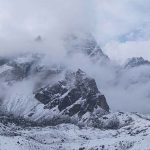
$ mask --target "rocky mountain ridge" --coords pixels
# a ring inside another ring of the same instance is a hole
[[[136,67],[143,65],[150,65],[150,61],[146,60],[142,57],[135,57],[128,59],[128,60],[126,64],[125,63],[125,68],[129,68]]]
[[[98,87],[96,80],[80,69],[76,69],[72,70],[64,65],[66,64],[51,64],[47,65],[42,63],[44,56],[43,54],[25,54],[12,58],[0,58],[0,82],[1,80],[0,90],[5,92],[0,92],[0,149],[10,149],[9,144],[13,145],[13,149],[28,149],[35,150],[40,149],[45,150],[49,149],[76,150],[110,150],[124,150],[129,149],[138,150],[140,146],[145,150],[148,150],[149,146],[148,142],[150,129],[150,117],[136,113],[112,112],[105,96],[106,93],[101,92],[104,87]],[[108,82],[108,85],[114,84],[114,88],[119,85],[126,89],[130,89],[130,87],[136,86],[141,83],[144,84],[149,80],[149,62],[140,57],[141,58],[132,58],[125,66],[116,67],[114,72],[115,76],[112,82]],[[88,38],[83,38],[79,44],[80,39],[73,37],[73,52],[68,52],[67,56],[71,56],[80,51],[83,54],[89,58],[93,65],[98,64],[101,72],[105,71],[102,66],[112,61],[102,51],[96,42],[92,37]]]
[[[0,58],[2,62],[0,68],[0,79],[2,82],[1,89],[10,90],[10,94],[0,94],[1,102],[2,114],[7,113],[7,116],[13,116],[15,121],[15,117],[19,117],[23,119],[39,123],[46,121],[43,124],[51,125],[54,120],[56,125],[60,123],[66,123],[73,122],[73,120],[76,120],[76,124],[81,123],[86,124],[91,124],[91,119],[93,116],[97,117],[109,113],[109,107],[103,94],[101,94],[98,88],[94,79],[86,75],[86,73],[80,69],[76,71],[72,71],[68,70],[65,66],[61,65],[51,64],[47,66],[42,64],[43,58],[44,60],[44,55],[40,54],[25,54],[14,58],[8,59],[3,62],[4,58]],[[85,44],[77,48],[82,50],[81,52],[86,53],[87,57],[93,58],[98,55],[99,58],[106,57],[96,43],[93,38],[89,38],[91,39],[85,40]],[[21,88],[26,88],[26,86],[31,86],[30,83],[34,87],[27,89],[24,93]],[[19,89],[15,86],[24,86]],[[65,77],[58,77],[63,76]]]

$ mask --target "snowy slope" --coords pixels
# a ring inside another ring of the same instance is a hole
[[[150,150],[150,122],[148,118],[138,114],[126,113],[114,113],[113,115],[117,116],[119,120],[121,126],[117,129],[99,129],[95,128],[87,127],[80,128],[74,125],[68,124],[63,124],[53,127],[27,127],[24,129],[21,127],[16,126],[12,124],[5,125],[1,124],[0,133],[0,150],[8,150],[12,149],[19,150],[27,150],[25,149],[34,150],[38,150],[36,149],[45,150],[101,150],[129,150],[127,149],[134,150]],[[108,114],[104,117],[110,117]],[[130,120],[127,124],[126,122]]]

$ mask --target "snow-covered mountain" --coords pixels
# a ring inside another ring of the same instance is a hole
[[[0,73],[4,86],[0,87],[10,91],[9,95],[7,92],[3,95],[1,99],[2,103],[2,111],[8,114],[12,114],[16,117],[19,116],[28,119],[32,121],[36,121],[40,122],[44,120],[51,125],[52,120],[57,119],[58,121],[57,125],[60,121],[59,120],[63,119],[62,123],[66,121],[66,119],[77,120],[77,123],[80,122],[84,123],[85,121],[88,122],[92,116],[100,116],[105,114],[109,112],[109,107],[103,94],[101,94],[97,87],[96,83],[94,79],[86,75],[86,73],[79,69],[75,72],[67,70],[66,72],[64,69],[64,77],[59,81],[59,77],[62,73],[61,69],[56,68],[54,69],[40,69],[37,71],[39,64],[36,65],[37,61],[34,60],[34,58],[26,60],[22,60],[22,58],[18,58],[18,59],[9,63],[5,64],[1,66],[1,73]],[[49,84],[44,82],[40,83],[44,80],[49,81]],[[28,89],[23,90],[27,86]],[[43,80],[43,74],[45,78]],[[53,79],[57,77],[57,80]],[[29,88],[28,86],[34,86]]]
[[[80,69],[76,70],[70,70],[63,65],[53,64],[43,64],[43,60],[45,56],[42,54],[32,54],[24,54],[11,58],[7,59],[7,61],[2,61],[3,63],[0,67],[1,90],[8,91],[0,94],[1,100],[1,109],[2,113],[9,115],[11,114],[15,117],[21,117],[28,120],[40,123],[44,120],[47,125],[57,124],[67,122],[72,122],[76,119],[76,124],[80,123],[87,124],[91,124],[91,118],[101,116],[109,112],[109,107],[107,103],[104,95],[100,92],[94,79],[88,76],[85,72]],[[77,48],[84,49],[81,53],[86,51],[87,57],[95,57],[92,53],[97,48],[97,43],[92,39],[87,42],[86,40],[87,48],[86,45]],[[98,51],[99,49],[104,58],[104,55],[99,47]]]
[[[42,103],[46,105],[45,108],[55,108],[57,105],[59,110],[64,112],[64,114],[68,114],[71,116],[77,113],[82,116],[83,115],[88,111],[93,113],[94,109],[95,109],[100,107],[106,111],[109,111],[109,107],[104,96],[99,91],[96,84],[95,80],[87,76],[83,71],[79,69],[77,72],[67,72],[65,75],[65,79],[56,83],[56,84],[44,87],[36,92],[35,97],[38,100]],[[69,106],[69,107],[68,111],[66,108]]]
[[[80,35],[81,36],[74,34],[75,35],[70,35],[65,38],[64,42],[68,44],[66,44],[66,49],[67,49],[69,54],[72,55],[78,53],[83,53],[83,54],[88,56],[93,62],[106,63],[109,61],[109,57],[104,53],[97,42],[93,36],[93,35],[86,33],[82,34],[81,32]]]
[[[64,47],[68,50],[65,59],[70,58],[78,53],[80,53],[84,55],[90,63],[89,64],[96,73],[92,75],[90,71],[88,73],[79,68],[73,67],[68,68],[69,64],[63,63],[53,63],[45,64],[45,54],[31,53],[23,54],[8,58],[0,57],[0,92],[0,119],[0,149],[4,149],[9,150],[11,145],[11,149],[28,149],[35,150],[39,149],[44,150],[50,149],[75,150],[105,150],[116,149],[121,150],[132,149],[136,150],[141,149],[147,150],[150,146],[148,142],[150,138],[149,134],[150,130],[150,117],[148,116],[135,113],[112,112],[111,107],[108,102],[113,98],[115,91],[118,94],[115,95],[116,101],[125,100],[127,94],[131,95],[130,90],[134,94],[134,88],[139,93],[146,90],[140,89],[149,83],[150,75],[150,62],[141,58],[135,58],[129,59],[125,65],[121,66],[113,64],[111,60],[103,52],[91,34],[87,36],[81,36],[78,38],[75,36],[68,36],[70,37],[64,40],[70,44]],[[121,95],[125,90],[126,95]],[[146,98],[150,95],[144,95]],[[85,70],[89,70],[85,66]],[[101,74],[105,74],[104,78]],[[119,106],[116,102],[115,106]],[[98,72],[102,73],[97,75]]]

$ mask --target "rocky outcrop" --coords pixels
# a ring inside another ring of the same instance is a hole
[[[106,101],[106,100],[105,96],[101,94],[97,87],[95,80],[87,76],[83,71],[79,69],[77,72],[67,72],[64,80],[60,81],[53,85],[49,85],[43,88],[42,88],[35,93],[35,98],[39,101],[44,104],[46,109],[52,109],[57,107],[58,109],[62,114],[72,116],[77,115],[80,117],[87,113],[87,112],[92,113],[96,110],[100,109],[104,111],[109,112],[109,107]]]

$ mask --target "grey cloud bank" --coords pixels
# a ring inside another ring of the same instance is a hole
[[[47,48],[46,52],[55,47],[56,44],[52,46],[52,43],[60,43],[56,46],[62,45],[61,40],[68,34],[75,32],[81,32],[79,31],[85,32],[93,30],[94,20],[95,17],[93,17],[94,13],[93,10],[94,2],[91,1],[87,2],[84,0],[81,1],[77,0],[76,1],[72,0],[68,0],[66,1],[62,0],[50,1],[46,0],[42,1],[41,0],[37,1],[33,0],[29,1],[30,0],[24,1],[14,0],[12,3],[8,0],[4,1],[0,0],[0,31],[1,32],[0,39],[1,43],[0,48],[0,54],[9,53],[14,53],[15,51],[20,52],[29,50],[33,51],[42,45],[44,47],[41,51]],[[37,45],[33,41],[39,34],[45,42],[45,43]],[[54,49],[58,49],[57,47]]]
[[[22,1],[16,0],[12,1],[8,0],[0,0],[0,39],[1,43],[0,48],[0,53],[6,52],[9,53],[12,51],[23,51],[22,45],[24,45],[25,51],[32,49],[33,51],[35,45],[31,41],[39,35],[49,43],[56,43],[50,41],[54,40],[60,42],[64,35],[70,34],[72,32],[88,31],[93,33],[99,42],[104,51],[113,59],[119,61],[125,61],[126,58],[133,56],[141,55],[149,60],[150,55],[147,49],[147,46],[149,42],[150,32],[149,25],[150,21],[149,17],[150,11],[149,12],[150,2],[147,0],[121,0],[123,1],[115,0],[87,0],[89,1],[81,0],[58,0],[54,1],[50,0],[37,0],[39,1],[31,0]],[[143,46],[142,50],[137,46],[139,41]],[[46,44],[51,48],[51,45]],[[117,52],[120,55],[116,55]]]
[[[120,63],[124,63],[127,58],[134,56],[142,56],[150,60],[150,54],[149,49],[150,43],[149,32],[150,34],[149,25],[150,20],[149,17],[149,10],[150,2],[147,0],[72,0],[26,0],[21,1],[17,0],[9,1],[11,0],[0,0],[0,56],[14,56],[20,53],[29,52],[37,53],[35,52],[45,53],[47,56],[44,62],[48,64],[55,63],[60,63],[65,64],[68,68],[75,69],[80,68],[96,79],[98,86],[106,96],[112,110],[133,111],[148,112],[149,100],[149,92],[148,90],[150,86],[149,80],[147,78],[147,84],[139,82],[136,85],[131,83],[134,74],[139,75],[135,81],[139,81],[144,72],[146,78],[148,75],[149,69],[138,68],[128,72],[123,70],[120,74],[120,78],[117,76],[119,65],[112,62],[112,65],[106,66],[91,63],[85,55],[79,53],[70,58],[66,58],[65,39],[66,37],[74,34],[79,36],[83,33],[92,33],[100,44],[103,50],[108,54],[110,58]],[[40,35],[42,40],[38,42],[34,40]],[[29,81],[29,86],[32,85]]]

